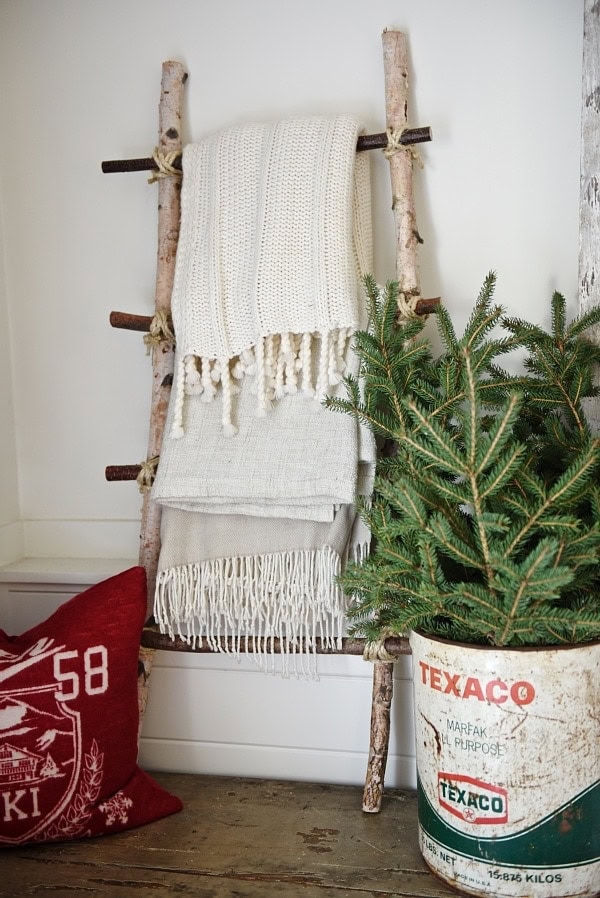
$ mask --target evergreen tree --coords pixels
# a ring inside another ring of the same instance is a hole
[[[356,333],[355,347],[361,363],[360,379],[346,378],[347,398],[326,400],[331,409],[352,414],[372,428],[382,447],[372,502],[360,509],[373,534],[373,553],[364,564],[350,566],[341,581],[352,602],[350,614],[354,632],[373,639],[418,629],[427,634],[483,645],[526,646],[581,642],[600,637],[600,487],[600,440],[591,433],[583,412],[583,399],[598,395],[592,375],[600,359],[600,348],[584,336],[587,328],[600,322],[600,307],[567,326],[564,297],[554,294],[551,332],[521,320],[503,317],[503,310],[492,303],[496,277],[488,275],[462,336],[457,336],[447,311],[441,307],[436,317],[444,352],[434,359],[420,319],[397,322],[396,282],[381,291],[370,277],[365,282],[371,310],[369,331]],[[519,347],[527,352],[522,375],[510,375],[497,363],[500,356]]]

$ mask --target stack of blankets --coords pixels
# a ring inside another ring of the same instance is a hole
[[[368,327],[362,276],[372,270],[369,154],[355,152],[360,125],[351,115],[331,118],[317,116],[229,128],[184,149],[181,223],[172,304],[176,349],[174,382],[153,499],[162,505],[161,545],[154,612],[161,631],[196,644],[205,638],[214,650],[252,652],[267,668],[274,665],[276,641],[284,674],[314,650],[317,636],[329,647],[337,646],[344,632],[346,601],[337,579],[348,560],[361,561],[369,552],[370,533],[355,511],[357,495],[371,495],[376,451],[372,435],[352,417],[325,409],[323,397],[345,393],[344,374],[360,374],[352,348],[352,332]]]

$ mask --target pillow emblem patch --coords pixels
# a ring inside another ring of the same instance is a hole
[[[80,715],[77,704],[82,689],[88,700],[108,690],[108,652],[103,644],[90,646],[82,652],[63,645],[55,645],[52,639],[42,638],[20,654],[3,651],[0,657],[0,842],[12,844],[39,839],[73,838],[83,834],[101,788],[104,755],[96,740],[83,746]],[[36,684],[19,686],[19,674],[36,667]]]

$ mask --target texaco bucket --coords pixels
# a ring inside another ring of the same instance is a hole
[[[493,649],[430,639],[413,632],[409,640],[413,654],[420,849],[426,862],[436,875],[467,894],[505,898],[560,898],[600,895],[600,643],[547,649]]]

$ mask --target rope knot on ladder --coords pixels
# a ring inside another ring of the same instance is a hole
[[[143,339],[147,349],[147,355],[153,348],[163,344],[168,348],[174,348],[175,344],[175,337],[170,316],[165,310],[157,310],[149,326],[149,332],[145,335]]]
[[[390,630],[383,630],[379,638],[380,639],[367,641],[363,651],[363,660],[371,662],[387,662],[392,663],[398,661],[398,656],[387,651],[385,647],[385,640],[390,636],[395,634]]]
[[[151,184],[161,179],[169,177],[182,178],[182,171],[174,166],[175,160],[181,155],[180,151],[172,151],[164,153],[158,146],[153,151],[152,157],[158,169],[148,180],[148,183]]]
[[[404,321],[420,318],[416,311],[416,305],[420,297],[416,295],[405,294],[399,290],[397,297],[398,319]]]
[[[386,129],[387,141],[387,145],[382,151],[388,160],[397,153],[401,151],[408,153],[413,161],[423,168],[423,164],[422,157],[412,145],[402,143],[401,138],[405,131],[410,130],[406,125],[396,129],[389,127]]]
[[[136,478],[140,493],[144,494],[150,490],[154,481],[159,460],[159,456],[157,455],[141,463],[140,467],[140,471]]]

